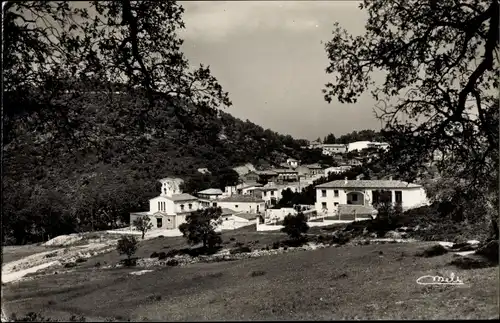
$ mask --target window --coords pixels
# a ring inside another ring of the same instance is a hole
[[[352,197],[352,201],[354,202],[358,201],[358,194],[353,194]]]
[[[157,221],[157,228],[161,228],[162,226],[162,218],[158,218],[156,219]]]
[[[158,201],[158,211],[162,210],[161,209],[161,203],[162,202]]]
[[[184,205],[182,204],[180,205],[181,211],[184,211]]]
[[[192,204],[188,204],[190,211],[192,208]]]
[[[235,208],[238,208],[238,205],[235,205]]]
[[[327,195],[326,190],[322,190],[321,193],[322,191],[322,197],[326,197]]]
[[[402,191],[395,191],[395,202],[398,203],[402,203]]]
[[[340,203],[336,202],[335,201],[334,206],[338,206],[339,204]]]
[[[217,203],[213,203],[213,205],[212,203],[213,207],[217,207]]]
[[[271,191],[270,194],[272,196],[274,196],[274,191]]]
[[[163,191],[164,191],[164,194],[167,194],[167,189],[165,187]]]
[[[227,217],[224,219],[227,221],[230,219]]]
[[[327,209],[327,203],[326,202],[322,202],[322,209]]]
[[[338,190],[334,190],[334,197],[339,197],[339,191]]]

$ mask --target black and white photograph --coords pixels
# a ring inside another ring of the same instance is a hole
[[[426,0],[234,1],[110,0],[106,1],[2,1],[2,59],[1,322],[277,321],[390,320],[500,320],[499,243],[500,0]]]

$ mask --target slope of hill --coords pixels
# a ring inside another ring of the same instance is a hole
[[[111,100],[95,93],[81,96],[63,112],[65,119],[56,119],[57,113],[52,113],[53,118],[41,119],[36,111],[21,120],[12,117],[8,119],[9,141],[4,143],[4,164],[3,173],[4,211],[3,224],[4,242],[17,243],[35,242],[77,230],[102,229],[114,224],[118,220],[126,220],[130,211],[148,209],[148,199],[158,194],[157,179],[168,176],[177,176],[187,179],[200,176],[196,169],[205,167],[215,174],[227,172],[228,168],[247,162],[257,165],[274,164],[284,161],[287,157],[300,155],[300,149],[305,143],[288,136],[281,135],[247,121],[242,121],[224,112],[181,110],[159,105],[152,108],[148,115],[137,116],[133,107],[143,103],[139,98],[128,95],[120,95]],[[66,128],[54,126],[59,122],[68,122]]]

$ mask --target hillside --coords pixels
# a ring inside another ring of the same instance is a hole
[[[234,118],[228,112],[193,111],[188,108],[180,110],[169,107],[164,103],[153,107],[147,115],[138,116],[133,108],[145,103],[136,97],[123,94],[110,99],[96,93],[81,95],[75,99],[68,110],[43,114],[32,111],[20,117],[7,113],[6,127],[8,131],[4,148],[3,182],[4,188],[4,239],[17,243],[35,242],[55,235],[92,228],[105,228],[120,220],[126,220],[130,211],[147,209],[147,200],[157,194],[157,179],[168,176],[177,176],[187,179],[201,176],[196,169],[206,167],[214,174],[228,172],[228,168],[247,162],[262,166],[281,163],[289,156],[298,157],[304,142],[263,128],[250,122]],[[57,123],[57,113],[61,113],[69,120],[66,128]]]

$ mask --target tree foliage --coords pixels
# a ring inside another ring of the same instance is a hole
[[[198,210],[186,216],[186,222],[180,225],[179,229],[190,244],[195,244],[202,243],[204,249],[212,249],[217,246],[222,242],[220,235],[215,230],[218,224],[220,224],[220,218],[222,214],[222,211],[220,207],[214,207],[201,210]]]
[[[134,220],[132,224],[142,233],[142,239],[144,239],[146,232],[150,230],[153,226],[153,224],[152,224],[149,216],[145,215],[146,216],[142,216]]]
[[[301,212],[300,212],[295,215],[288,214],[283,221],[283,228],[280,230],[285,233],[293,240],[298,240],[302,238],[303,234],[307,233],[309,227],[307,223],[307,219],[305,215]]]
[[[490,210],[490,217],[497,219],[498,204],[493,197],[498,195],[498,153],[499,144],[498,111],[498,41],[499,7],[498,0],[476,1],[415,1],[366,0],[359,6],[369,14],[365,34],[354,37],[336,24],[332,39],[325,46],[330,63],[326,71],[334,76],[334,82],[327,83],[324,90],[325,98],[329,103],[335,97],[342,103],[355,103],[361,94],[367,91],[378,101],[377,115],[385,124],[384,133],[392,147],[386,158],[405,179],[412,180],[425,170],[425,164],[431,162],[435,151],[440,151],[445,156],[439,164],[440,169],[455,177],[465,179],[468,191],[475,191],[474,196],[482,195]],[[384,80],[380,82],[374,78],[375,72],[382,72]]]
[[[118,240],[117,249],[117,250],[120,255],[125,254],[127,257],[127,263],[129,263],[130,265],[131,256],[134,255],[137,250],[137,243],[138,243],[135,237],[133,236],[124,236]]]

